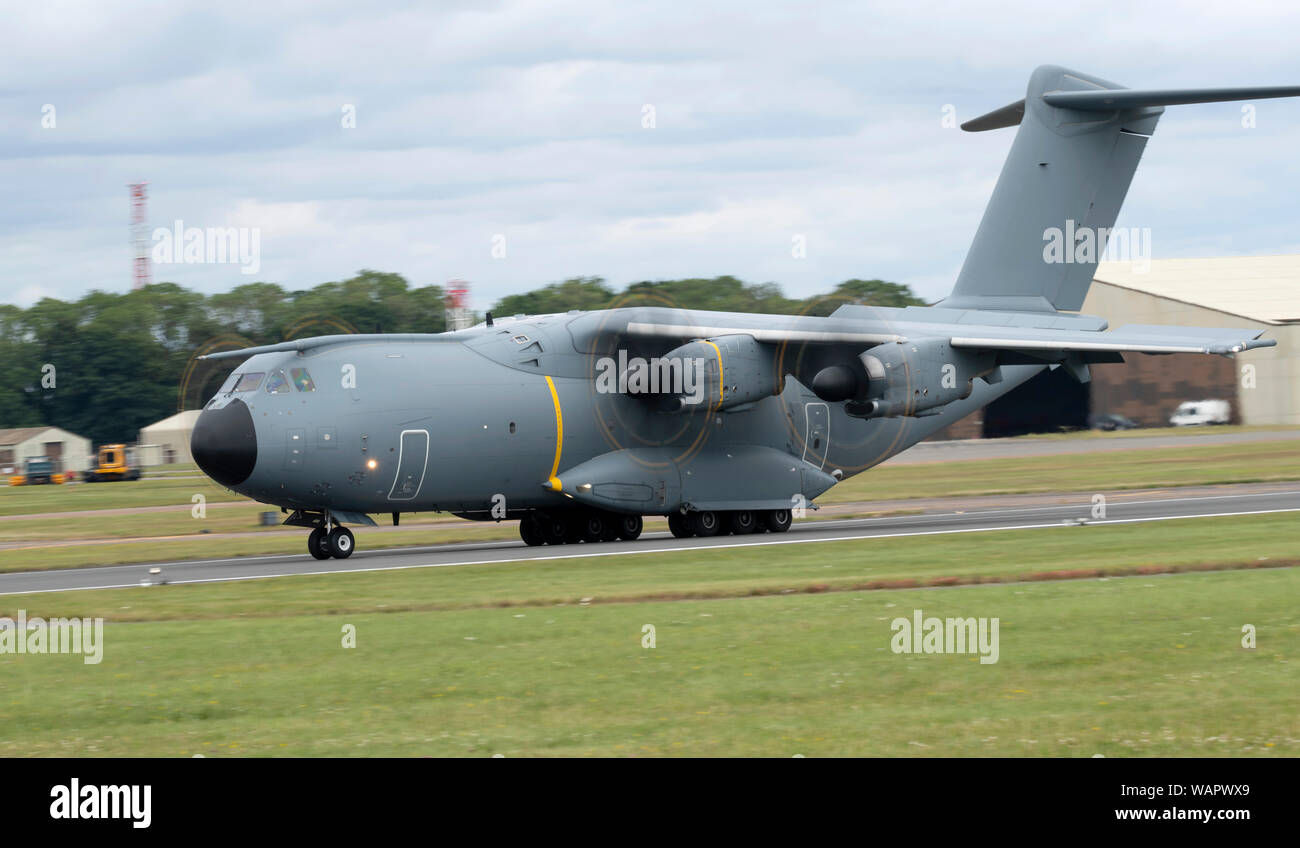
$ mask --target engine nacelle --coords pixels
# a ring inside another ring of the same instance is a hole
[[[858,356],[867,376],[867,388],[845,406],[849,414],[864,417],[920,416],[937,413],[939,407],[968,397],[973,389],[973,379],[991,372],[996,362],[993,353],[953,348],[946,339],[923,339],[878,345]]]
[[[661,356],[630,361],[622,375],[627,394],[660,395],[675,398],[683,412],[700,409],[729,409],[780,393],[782,386],[774,365],[774,351],[748,335],[727,335],[704,340],[691,341]]]

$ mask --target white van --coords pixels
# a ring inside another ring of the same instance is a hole
[[[1170,424],[1174,426],[1183,426],[1221,424],[1227,424],[1230,419],[1230,405],[1228,401],[1212,399],[1211,400],[1193,401],[1184,402],[1179,405],[1169,420]]]

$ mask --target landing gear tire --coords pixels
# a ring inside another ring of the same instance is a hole
[[[538,524],[545,543],[551,545],[558,545],[566,543],[569,529],[568,522],[561,517],[544,515],[538,518]]]
[[[736,535],[745,535],[755,532],[757,528],[757,520],[755,514],[747,509],[730,512],[729,519],[730,532]]]
[[[688,516],[678,513],[674,513],[668,516],[668,524],[670,531],[675,538],[688,538],[694,535],[693,523]]]
[[[790,529],[792,522],[792,518],[790,510],[786,509],[769,510],[765,518],[765,522],[769,530],[774,533],[783,533]]]
[[[349,557],[353,552],[355,545],[354,537],[351,531],[344,527],[338,526],[328,533],[327,542],[328,549],[333,558],[344,559]]]
[[[593,512],[582,515],[577,522],[579,535],[582,542],[593,543],[602,541],[605,536],[607,529],[605,517],[598,513]]]
[[[695,535],[702,537],[711,537],[719,535],[722,531],[722,523],[720,515],[716,512],[706,510],[694,513],[691,517],[691,522]]]
[[[617,524],[617,533],[619,538],[626,541],[632,541],[637,539],[643,530],[643,518],[639,515],[622,515]]]
[[[527,516],[520,520],[519,528],[520,538],[529,546],[540,546],[546,543],[543,531],[536,518],[532,516]]]
[[[327,544],[326,531],[322,527],[317,527],[310,532],[308,539],[308,549],[310,554],[317,560],[325,560],[332,556]]]

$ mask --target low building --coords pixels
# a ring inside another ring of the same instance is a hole
[[[190,438],[196,422],[201,410],[186,410],[142,428],[139,433],[136,455],[138,463],[145,466],[192,462],[190,451]]]
[[[1117,261],[1100,264],[1080,313],[1105,318],[1112,329],[1132,324],[1256,329],[1277,346],[1253,350],[1234,358],[1193,354],[1152,355],[1126,354],[1124,363],[1092,365],[1092,382],[1081,386],[1059,370],[1046,373],[935,435],[939,439],[992,437],[1084,427],[1089,414],[1121,414],[1144,426],[1166,426],[1178,405],[1186,401],[1225,400],[1231,405],[1231,422],[1249,425],[1300,425],[1300,255],[1273,256],[1154,260],[1141,265]]]
[[[44,456],[54,460],[56,469],[61,472],[71,471],[84,472],[93,461],[93,454],[90,440],[53,426],[39,426],[0,430],[0,474],[9,474],[21,469],[27,458]]]
[[[1120,413],[1144,424],[1164,424],[1180,402],[1222,398],[1232,404],[1232,421],[1249,425],[1300,425],[1300,255],[1153,260],[1148,268],[1124,262],[1101,263],[1081,312],[1108,318],[1113,329],[1126,324],[1164,324],[1184,326],[1250,328],[1263,331],[1263,337],[1276,340],[1276,347],[1253,350],[1234,359],[1204,355],[1126,356],[1126,364],[1093,366],[1091,411]]]

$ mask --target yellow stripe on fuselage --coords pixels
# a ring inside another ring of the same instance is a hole
[[[723,362],[720,350],[717,344],[707,340],[703,340],[705,344],[712,346],[717,354],[718,358],[719,376],[719,403],[721,404],[724,399],[724,388],[725,384]]]
[[[562,410],[555,384],[550,376],[545,377],[549,388],[554,407],[556,420],[556,445],[553,464],[548,480],[551,490],[560,491],[562,487],[561,481],[557,476],[562,453],[563,437],[563,425]]]

